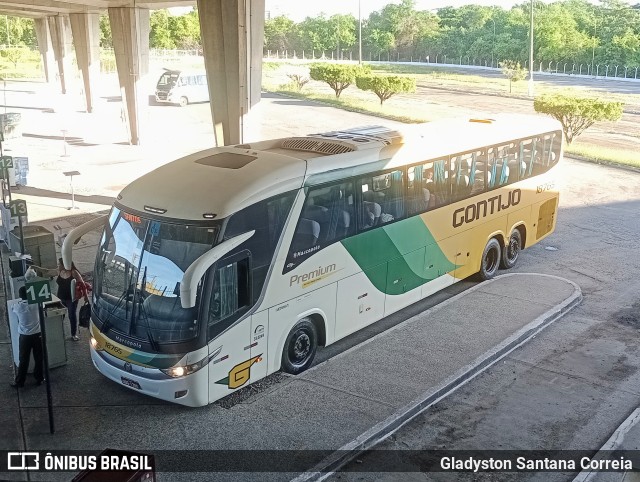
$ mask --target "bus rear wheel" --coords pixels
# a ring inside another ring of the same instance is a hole
[[[519,230],[515,229],[511,234],[507,245],[504,249],[502,253],[501,261],[500,266],[503,269],[509,269],[514,267],[518,259],[522,244],[521,241],[521,234]]]
[[[497,272],[500,264],[501,256],[501,246],[497,239],[493,238],[488,241],[483,252],[480,270],[478,273],[479,278],[483,281],[485,281],[493,278]]]
[[[187,97],[181,96],[183,97],[180,97],[178,104],[179,102],[180,107],[186,107],[188,104],[189,103]]]
[[[308,318],[304,318],[295,325],[290,332],[285,341],[282,357],[282,370],[291,374],[298,374],[308,369],[314,360],[317,349],[318,341],[318,337],[316,328],[313,322]]]

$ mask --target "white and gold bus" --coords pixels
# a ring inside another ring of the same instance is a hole
[[[508,115],[487,119],[449,120],[408,127],[400,131],[373,126],[217,148],[196,153],[162,166],[130,184],[120,193],[109,215],[74,229],[63,244],[63,262],[70,265],[72,244],[85,232],[103,226],[94,271],[91,356],[96,368],[109,379],[144,394],[190,406],[206,405],[280,369],[296,375],[311,366],[318,346],[326,346],[475,272],[482,280],[494,277],[499,267],[510,268],[516,263],[520,252],[554,232],[559,196],[553,174],[562,152],[562,132],[559,123],[545,117]]]

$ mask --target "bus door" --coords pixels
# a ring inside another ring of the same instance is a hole
[[[206,314],[211,361],[209,367],[209,400],[216,400],[246,385],[249,380],[252,367],[257,361],[251,357],[251,317],[245,315],[250,307],[251,294],[250,289],[250,257],[247,251],[243,251],[218,261],[207,281],[204,292],[209,293]]]

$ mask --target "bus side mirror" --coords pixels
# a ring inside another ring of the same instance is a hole
[[[71,269],[72,259],[72,253],[73,245],[77,243],[83,235],[93,230],[104,226],[105,223],[108,218],[108,215],[102,215],[77,227],[70,231],[64,239],[61,249],[61,255],[65,269]]]
[[[250,238],[255,234],[255,230],[253,230],[234,237],[214,247],[199,257],[188,267],[183,276],[180,286],[181,307],[186,309],[194,307],[196,303],[196,299],[197,287],[201,279],[209,268],[227,253]]]

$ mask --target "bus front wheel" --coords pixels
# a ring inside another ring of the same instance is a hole
[[[519,230],[515,229],[511,234],[507,245],[504,249],[502,253],[502,257],[500,265],[501,269],[509,269],[514,267],[518,259],[522,244],[521,241],[521,234]]]
[[[491,238],[487,244],[483,252],[480,270],[478,273],[479,277],[482,281],[485,281],[493,278],[497,272],[500,264],[501,256],[501,246],[497,239]]]
[[[317,350],[318,340],[317,330],[313,322],[308,318],[304,318],[295,325],[290,332],[285,341],[282,357],[282,370],[291,374],[298,374],[304,371],[310,367],[314,359]]]
[[[188,104],[189,103],[187,97],[183,97],[185,96],[181,97],[180,97],[179,101],[179,105],[182,107],[186,107]]]

